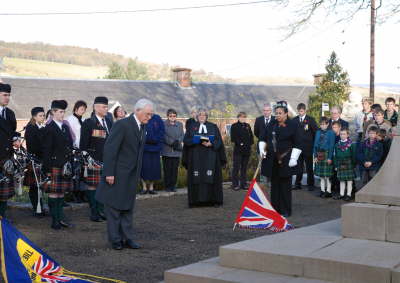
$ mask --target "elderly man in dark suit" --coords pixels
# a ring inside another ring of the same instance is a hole
[[[263,115],[259,117],[256,118],[254,126],[254,134],[259,140],[261,136],[261,135],[265,130],[268,125],[275,120],[275,118],[272,114],[272,108],[270,104],[265,104],[263,108]]]
[[[332,123],[336,121],[337,121],[340,123],[341,127],[341,129],[349,129],[349,123],[341,118],[342,111],[341,107],[337,106],[333,106],[330,111],[331,117],[330,121],[329,119],[329,124],[328,129],[332,129]]]
[[[145,138],[145,125],[152,116],[154,107],[152,102],[146,99],[140,99],[136,104],[134,108],[134,113],[128,117],[118,121],[114,125],[104,147],[104,153],[103,158],[104,164],[102,178],[101,182],[96,192],[96,200],[104,204],[107,221],[108,237],[113,249],[120,250],[125,246],[132,249],[140,249],[139,245],[133,241],[133,211],[135,202],[137,187],[139,183]]]

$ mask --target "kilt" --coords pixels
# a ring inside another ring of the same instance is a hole
[[[338,166],[337,171],[337,177],[339,181],[351,181],[355,179],[355,171],[352,164],[352,162],[349,158],[349,160],[341,160]]]
[[[87,175],[88,176],[84,177],[84,181],[88,186],[93,187],[97,187],[97,186],[100,182],[102,174],[103,168],[104,167],[100,165],[98,166],[96,165],[91,169],[86,166],[85,167],[84,169],[87,171]]]
[[[4,182],[0,183],[0,201],[4,202],[13,197],[15,194],[14,182],[13,177],[9,177],[9,182]]]
[[[47,186],[45,186],[45,192],[48,193],[64,193],[73,189],[73,183],[72,179],[65,179],[62,175],[62,168],[57,168],[53,167],[52,169],[51,167],[51,183]]]
[[[333,162],[329,165],[326,158],[324,160],[318,161],[316,162],[314,172],[315,175],[321,177],[329,177],[333,176],[334,170],[333,166]],[[325,152],[325,156],[327,156],[327,152]]]
[[[23,185],[28,186],[35,185],[36,187],[36,181],[35,176],[33,172],[32,166],[33,165],[29,164],[27,169],[29,170],[25,173],[25,179],[24,177]],[[36,168],[36,175],[38,179],[39,182],[40,180],[41,173],[39,168]]]

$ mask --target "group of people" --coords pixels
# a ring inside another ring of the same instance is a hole
[[[269,104],[264,104],[263,115],[255,119],[254,134],[258,140],[257,150],[262,160],[261,173],[271,188],[271,203],[278,212],[285,216],[290,216],[292,212],[292,190],[302,190],[303,171],[307,176],[307,187],[312,192],[315,187],[315,176],[320,177],[320,197],[349,201],[353,198],[356,187],[355,180],[359,175],[363,183],[359,189],[373,178],[387,157],[391,145],[392,135],[397,124],[398,115],[394,98],[388,97],[385,102],[386,110],[379,104],[374,104],[370,98],[362,98],[362,110],[354,117],[355,132],[351,134],[349,123],[341,118],[342,110],[338,105],[330,108],[330,117],[321,117],[318,125],[314,118],[307,114],[307,109],[305,103],[300,103],[297,107],[298,115],[290,120],[288,113],[288,107],[285,101],[278,102],[274,108]],[[252,128],[245,122],[246,114],[241,111],[238,115],[238,121],[231,126],[230,138],[234,145],[232,183],[232,189],[247,189],[246,176],[248,160],[251,154],[251,147],[254,142]],[[297,177],[292,185],[292,176]]]
[[[26,151],[40,166],[28,166],[24,182],[29,188],[29,195],[35,214],[37,205],[43,206],[40,191],[47,192],[49,211],[52,218],[51,227],[56,230],[71,227],[63,212],[66,193],[72,192],[77,199],[85,198],[90,206],[90,221],[99,222],[107,220],[108,236],[113,248],[119,250],[125,246],[136,249],[141,247],[133,241],[132,219],[134,204],[140,181],[142,182],[141,194],[156,194],[155,182],[163,177],[164,189],[173,193],[176,189],[180,162],[187,171],[188,207],[223,205],[222,169],[227,163],[224,143],[218,126],[208,120],[208,110],[195,107],[185,125],[177,120],[177,110],[168,109],[165,121],[154,112],[154,103],[144,98],[135,104],[133,113],[129,117],[121,105],[109,114],[108,97],[101,96],[94,98],[91,115],[85,119],[88,104],[80,99],[75,103],[71,115],[65,118],[65,113],[68,106],[66,100],[52,100],[49,112],[40,106],[32,108],[30,121],[24,129]],[[366,98],[362,100],[363,110],[357,114],[354,121],[356,142],[352,141],[348,123],[341,118],[341,109],[337,105],[330,109],[330,118],[321,117],[319,124],[307,113],[306,105],[301,103],[297,106],[298,116],[290,118],[286,101],[279,101],[274,108],[269,104],[264,105],[263,116],[256,118],[253,129],[246,121],[246,112],[239,112],[238,121],[231,126],[230,137],[234,145],[233,152],[232,189],[247,189],[247,168],[254,142],[253,130],[258,142],[256,147],[261,161],[261,174],[271,188],[271,204],[281,214],[289,217],[292,213],[292,190],[300,189],[304,170],[307,174],[307,184],[310,191],[314,189],[316,174],[321,180],[320,197],[350,200],[354,191],[356,175],[360,175],[364,185],[375,175],[384,161],[390,148],[392,128],[396,126],[398,117],[393,97],[386,99],[386,109]],[[13,172],[5,170],[15,151],[23,148],[22,137],[16,133],[16,120],[14,112],[7,107],[10,100],[11,85],[0,83],[0,165],[5,177]],[[0,216],[4,217],[8,200],[15,194],[13,177],[5,178],[0,178]],[[295,174],[297,178],[292,186],[292,178]]]

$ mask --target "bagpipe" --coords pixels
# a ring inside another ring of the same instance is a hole
[[[87,175],[87,168],[92,169],[96,167],[101,167],[103,166],[102,162],[98,161],[91,157],[89,153],[76,148],[74,148],[71,153],[71,159],[70,174],[69,174],[75,184],[80,182],[81,176],[86,177]],[[82,172],[82,168],[84,168],[83,175]],[[63,170],[63,172],[65,171],[67,170]]]

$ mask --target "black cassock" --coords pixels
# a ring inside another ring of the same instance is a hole
[[[201,135],[213,135],[215,139],[211,147],[206,147],[200,144],[194,144],[193,139],[194,135],[199,135],[200,123],[196,122],[191,124],[184,137],[184,150],[182,158],[182,164],[187,170],[188,196],[189,206],[204,205],[223,205],[222,176],[222,168],[226,163],[226,158],[224,145],[218,128],[215,124],[208,122],[204,123],[208,132]]]
[[[284,215],[290,216],[292,212],[291,181],[292,175],[296,175],[299,170],[298,166],[293,167],[289,167],[289,163],[291,154],[293,148],[299,148],[299,141],[298,128],[296,124],[293,120],[287,120],[283,126],[279,126],[277,120],[269,124],[265,132],[260,136],[260,140],[267,142],[267,157],[263,160],[261,170],[263,175],[271,178],[271,203],[275,210]]]

